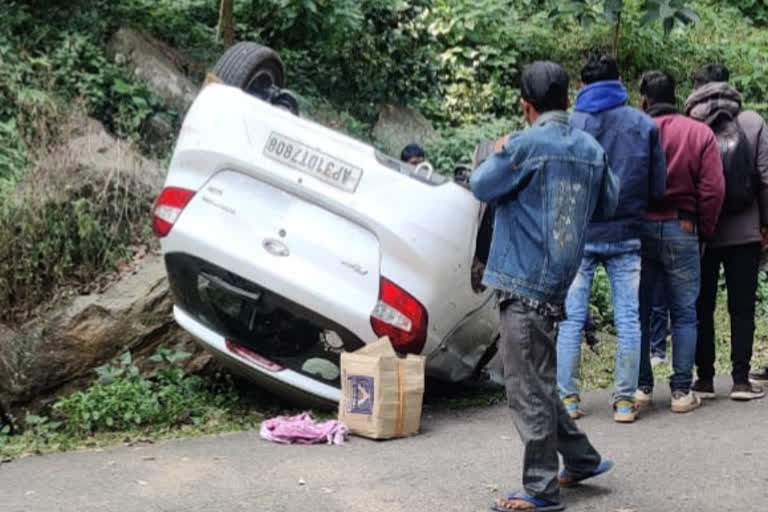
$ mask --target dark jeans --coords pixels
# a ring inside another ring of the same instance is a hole
[[[698,238],[696,232],[687,232],[681,226],[680,220],[668,221],[646,222],[643,228],[642,266],[640,290],[641,345],[639,387],[652,388],[654,383],[650,357],[650,319],[654,293],[660,280],[663,284],[671,318],[672,334],[672,364],[674,372],[670,379],[671,391],[688,392],[692,383],[697,341],[697,319],[696,308],[700,282],[700,262]]]
[[[528,495],[554,503],[560,501],[560,490],[557,477],[559,465],[558,452],[563,456],[565,468],[573,473],[587,473],[593,471],[601,461],[600,456],[566,412],[556,389],[556,341],[557,331],[554,319],[539,314],[518,302],[509,302],[502,308],[499,348],[504,367],[505,382],[508,401],[514,422],[524,446],[523,481],[525,491]]]
[[[731,348],[732,376],[734,384],[747,384],[753,347],[755,325],[754,320],[761,247],[759,243],[745,245],[706,249],[702,262],[701,281],[701,292],[698,303],[699,328],[696,359],[698,377],[705,381],[712,381],[715,374],[715,338],[714,315],[720,266],[724,266],[731,326]]]
[[[658,280],[654,292],[653,302],[650,315],[650,350],[651,356],[666,357],[666,350],[669,321],[669,310],[667,306],[665,288],[663,280]]]

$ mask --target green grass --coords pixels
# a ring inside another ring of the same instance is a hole
[[[606,334],[598,334],[599,342],[596,353],[584,347],[582,354],[581,379],[581,392],[609,389],[613,386],[613,376],[614,360],[616,349],[616,339],[614,335]],[[730,353],[730,323],[725,304],[721,301],[716,312],[715,318],[716,324],[716,371],[718,375],[729,374],[731,370]],[[753,351],[752,366],[757,367],[768,366],[768,318],[762,315],[760,308],[757,308],[755,342]],[[672,372],[671,365],[667,363],[654,368],[654,375],[657,385],[666,383]],[[668,347],[668,361],[670,361],[671,349],[671,343]]]

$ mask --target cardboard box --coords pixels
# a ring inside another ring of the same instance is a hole
[[[345,423],[353,434],[376,439],[387,439],[414,435],[419,431],[423,401],[425,357],[415,355],[399,356],[394,350],[388,338],[383,338],[355,352],[341,353],[341,398],[339,408],[339,420]]]

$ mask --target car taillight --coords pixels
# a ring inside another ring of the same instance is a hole
[[[411,295],[395,284],[385,278],[381,278],[379,300],[371,315],[371,325],[376,335],[381,337],[388,336],[394,349],[399,352],[419,354],[423,350],[427,335],[428,315],[424,306]]]
[[[160,194],[153,208],[152,215],[153,230],[156,236],[162,238],[168,235],[183,210],[195,194],[195,192],[190,190],[176,187],[166,187]]]

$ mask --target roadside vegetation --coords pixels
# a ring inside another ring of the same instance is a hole
[[[234,39],[259,41],[280,51],[288,72],[288,86],[300,95],[302,109],[316,119],[369,142],[376,102],[403,102],[422,112],[443,136],[427,148],[429,158],[446,173],[458,162],[468,162],[476,143],[522,127],[517,81],[524,64],[542,57],[563,62],[572,75],[575,95],[581,57],[592,47],[617,53],[632,100],[637,103],[637,82],[644,69],[664,68],[678,78],[680,99],[689,93],[691,73],[701,64],[715,60],[727,63],[748,107],[768,116],[768,5],[750,0],[573,1],[531,0],[233,0],[232,29]],[[134,26],[164,41],[189,58],[182,66],[199,80],[225,48],[217,38],[218,0],[71,0],[9,0],[0,5],[0,223],[0,321],[17,326],[56,292],[88,286],[149,242],[147,195],[121,181],[108,180],[96,186],[60,186],[55,168],[40,175],[39,168],[67,137],[66,124],[74,110],[83,110],[116,136],[156,159],[167,159],[168,153],[147,146],[143,136],[147,120],[156,116],[178,129],[183,117],[107,55],[107,40],[119,26]],[[229,383],[184,374],[177,353],[159,352],[157,373],[141,376],[129,356],[99,370],[90,389],[58,400],[46,414],[26,418],[26,432],[11,437],[9,428],[0,431],[0,454],[5,456],[121,441],[255,427],[263,416],[264,400],[251,401]],[[585,348],[582,372],[586,390],[610,386],[614,349],[610,289],[604,272],[597,273],[591,310],[603,332],[597,355]],[[754,363],[768,365],[768,278],[762,273]],[[495,402],[501,396],[462,391],[432,404],[459,407]],[[718,315],[718,370],[727,370],[729,351],[728,319],[721,305]]]

